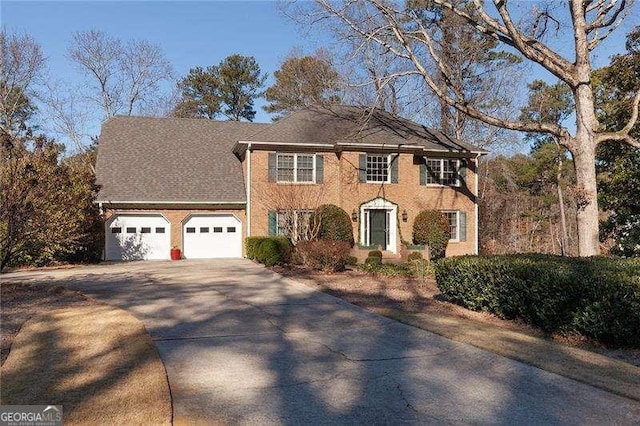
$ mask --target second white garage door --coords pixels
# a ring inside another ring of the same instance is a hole
[[[188,259],[209,258],[237,258],[242,256],[242,235],[241,222],[234,215],[228,214],[222,214],[220,215],[204,215],[194,216],[187,220],[183,226],[183,251],[184,257]]]

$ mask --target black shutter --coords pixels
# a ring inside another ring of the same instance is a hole
[[[359,182],[361,183],[365,183],[366,181],[366,174],[367,158],[366,154],[360,154],[359,157]]]
[[[467,227],[466,212],[462,211],[458,211],[459,217],[459,241],[463,242],[467,240]]]
[[[459,175],[459,186],[467,186],[467,172],[468,164],[467,159],[461,159],[460,161],[460,165],[458,173]]]
[[[427,172],[426,159],[425,157],[421,157],[420,168],[420,185],[425,186],[427,181]]]
[[[277,234],[277,215],[275,211],[268,211],[268,232],[270,236],[276,236]]]
[[[399,155],[397,154],[392,154],[390,157],[391,164],[390,165],[390,182],[396,184],[394,183],[398,183],[399,176],[398,175],[398,171]]]
[[[316,183],[323,183],[324,171],[324,161],[323,155],[316,155]]]

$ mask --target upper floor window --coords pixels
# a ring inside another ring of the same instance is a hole
[[[390,173],[389,172],[390,166],[389,155],[366,155],[366,182],[389,182]]]
[[[426,158],[426,184],[457,186],[459,185],[459,173],[460,161],[453,159],[438,159]]]
[[[313,183],[315,179],[315,155],[311,154],[293,154],[277,153],[277,163],[276,167],[277,171],[277,181],[280,182]]]

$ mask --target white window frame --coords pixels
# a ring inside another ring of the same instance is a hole
[[[460,211],[456,210],[443,210],[442,213],[449,219],[449,217],[445,215],[450,214],[455,214],[456,226],[456,234],[454,238],[450,237],[449,242],[460,242]]]
[[[454,187],[459,187],[461,183],[460,180],[460,167],[461,163],[460,159],[442,158],[433,158],[425,157],[425,165],[427,165],[429,161],[440,161],[440,172],[438,177],[439,183],[426,183],[426,186],[443,187],[443,186]],[[447,184],[443,183],[445,170],[444,169],[444,161],[455,161],[455,175],[456,179],[454,184]],[[430,172],[427,166],[426,173],[426,180],[428,180],[430,176]]]
[[[302,214],[306,214],[313,215],[314,211],[313,209],[290,209],[286,210],[280,210],[276,211],[276,236],[284,236],[290,238],[294,241],[298,241],[299,237],[298,233],[299,227],[299,223],[298,225],[299,218]],[[280,218],[286,214],[293,214],[293,220],[294,222],[292,227],[295,235],[287,235],[283,233],[280,226]]]
[[[283,183],[310,184],[316,184],[316,174],[317,160],[316,158],[317,154],[300,153],[276,152],[276,179],[277,183]],[[312,157],[312,181],[298,181],[298,157],[300,156]],[[279,168],[280,156],[293,156],[293,180],[279,180]]]
[[[366,154],[365,163],[365,179],[366,183],[372,183],[376,184],[387,183],[391,183],[391,167],[392,155],[376,154]],[[382,181],[374,180],[368,180],[368,169],[369,157],[386,157],[387,161],[387,176],[386,180]]]

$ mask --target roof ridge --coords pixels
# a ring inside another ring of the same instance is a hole
[[[123,115],[119,114],[111,117],[104,121],[105,124],[110,121],[116,119],[131,119],[154,120],[161,120],[186,121],[214,123],[227,123],[235,125],[263,125],[267,126],[274,123],[252,122],[229,120],[217,120],[205,118],[187,117],[164,117],[152,116],[130,115]]]

